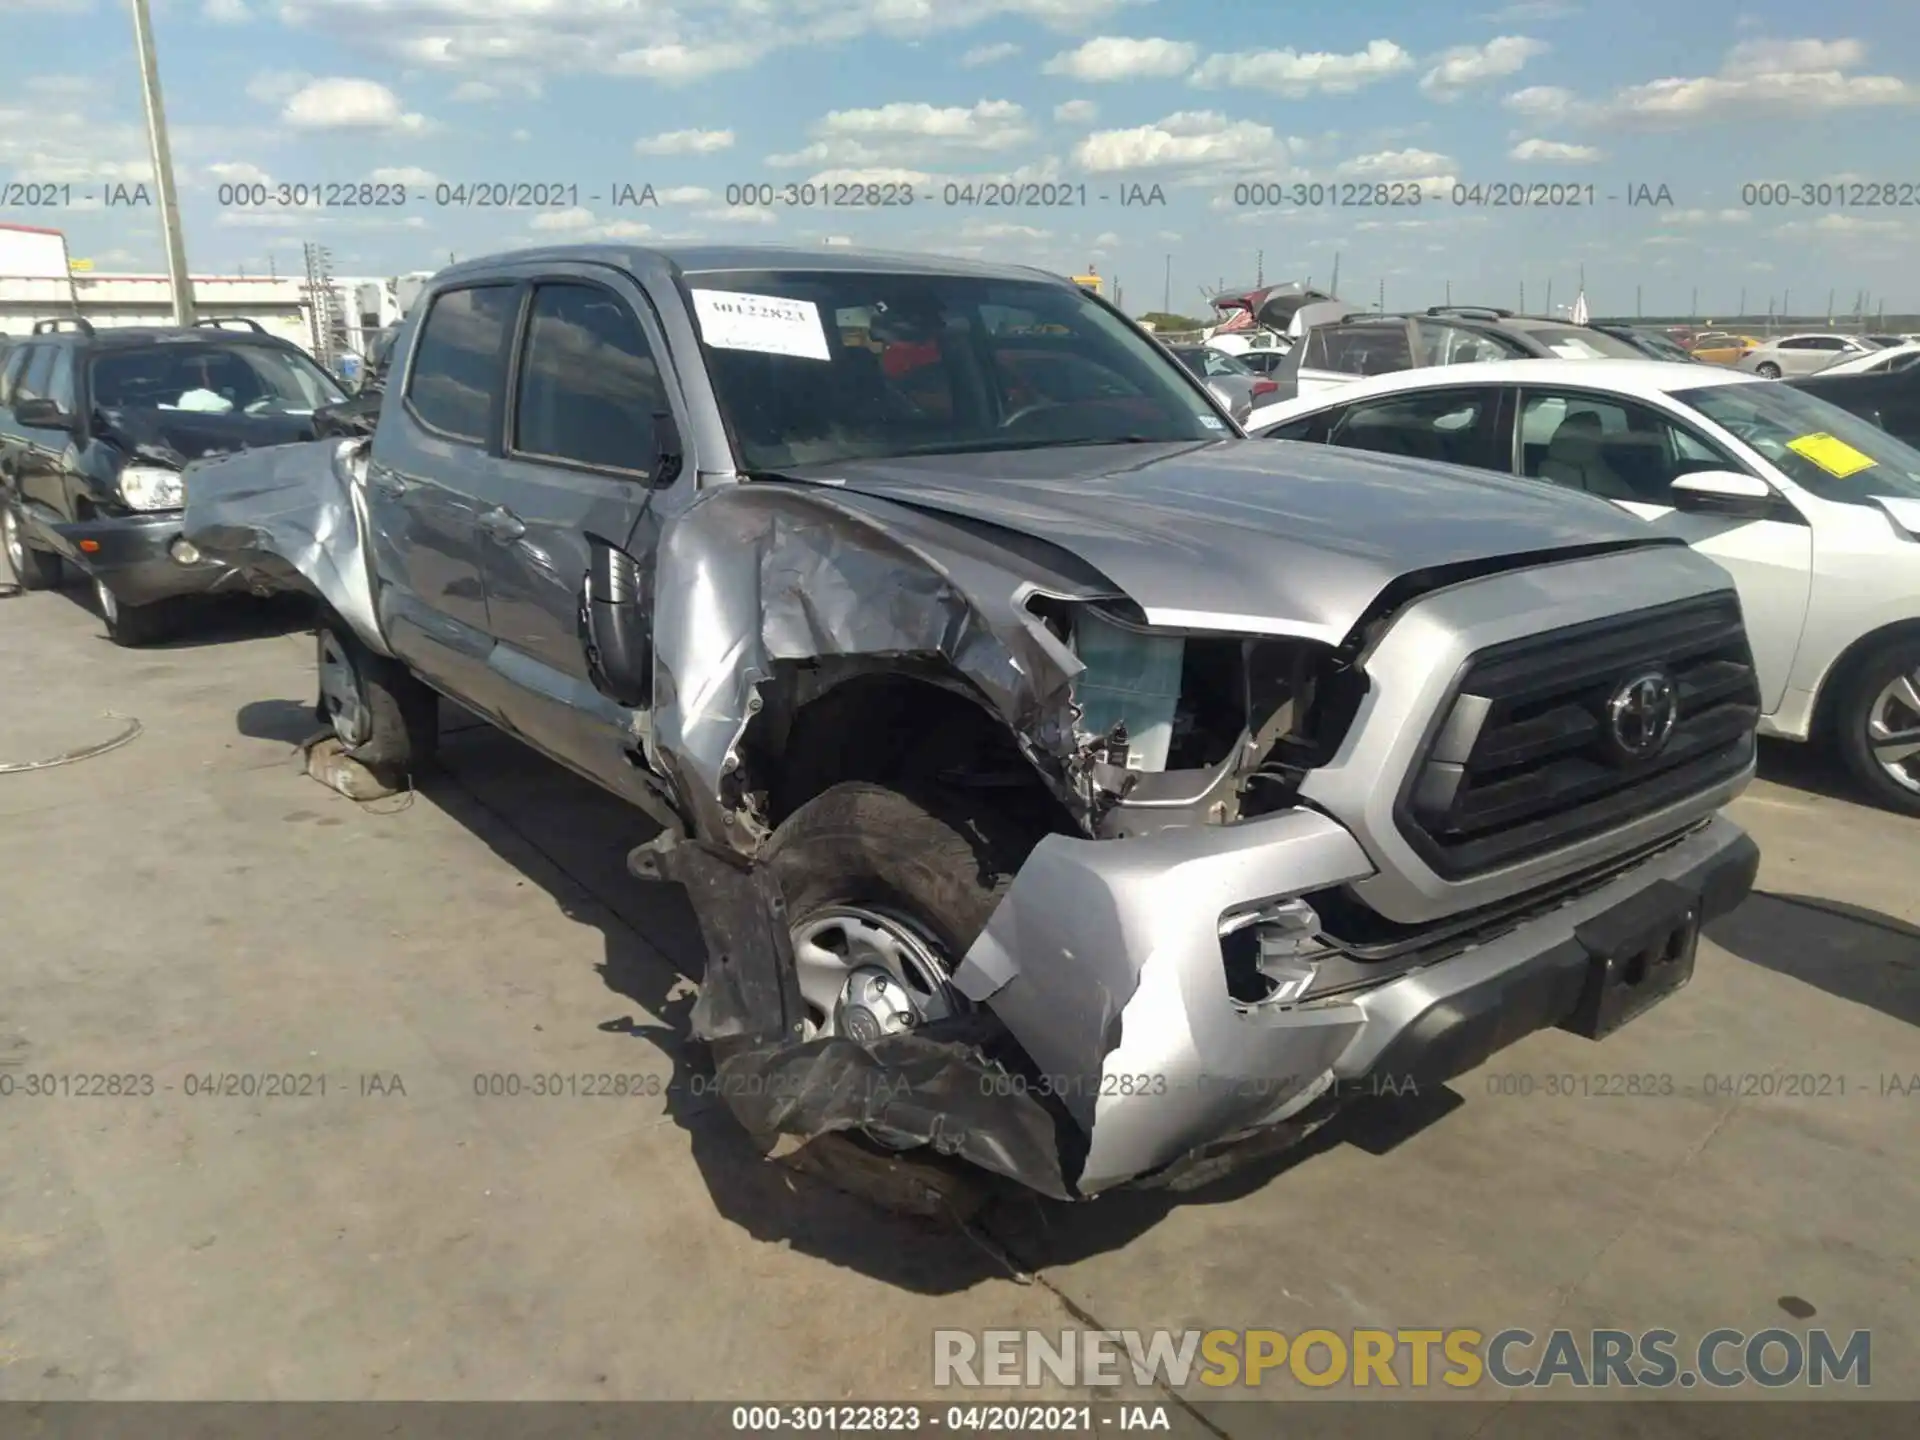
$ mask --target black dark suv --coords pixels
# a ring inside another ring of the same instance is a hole
[[[209,320],[195,327],[95,329],[83,319],[39,321],[30,337],[8,348],[0,374],[0,534],[18,582],[26,589],[53,588],[68,563],[90,579],[109,636],[119,644],[138,645],[158,638],[171,623],[179,598],[245,586],[230,568],[205,559],[179,536],[184,494],[181,470],[192,459],[314,437],[313,411],[344,399],[338,384],[304,352],[249,321]]]
[[[1520,358],[1648,358],[1637,346],[1602,329],[1566,319],[1524,315],[1492,307],[1438,306],[1416,313],[1356,312],[1312,326],[1271,375],[1279,390],[1263,403],[1292,399],[1347,380],[1429,366]]]

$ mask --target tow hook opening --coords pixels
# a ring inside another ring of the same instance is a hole
[[[1229,996],[1242,1008],[1286,1007],[1305,999],[1319,977],[1321,962],[1332,950],[1323,936],[1321,918],[1307,901],[1296,898],[1266,902],[1256,907],[1228,912],[1220,921],[1220,940]]]

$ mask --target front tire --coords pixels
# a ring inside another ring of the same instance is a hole
[[[42,591],[58,588],[62,579],[62,561],[57,554],[34,548],[28,544],[23,523],[15,507],[4,498],[0,498],[0,544],[4,549],[15,580],[23,591]]]
[[[374,653],[343,623],[328,620],[318,628],[316,649],[320,692],[316,718],[329,726],[348,754],[385,780],[405,778],[431,762],[438,745],[438,696],[397,661]]]
[[[1920,640],[1911,639],[1892,642],[1870,653],[1847,677],[1837,697],[1833,716],[1840,757],[1859,786],[1881,807],[1920,817]]]
[[[103,581],[95,579],[93,583],[96,606],[109,639],[115,644],[124,648],[141,648],[162,638],[171,630],[174,617],[172,609],[163,602],[140,606],[124,606]]]
[[[786,901],[810,1035],[838,1034],[835,1010],[837,991],[857,968],[879,965],[904,983],[924,1021],[961,1007],[944,983],[985,925],[1031,846],[1002,818],[941,796],[914,797],[867,781],[837,784],[799,807],[775,830],[763,857]],[[842,960],[836,979],[834,957]]]
[[[1782,372],[1779,366],[1770,362],[1762,362],[1755,367],[1755,373],[1763,378],[1772,379],[1780,378]]]

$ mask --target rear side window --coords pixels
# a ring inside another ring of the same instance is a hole
[[[1307,339],[1301,367],[1364,377],[1413,369],[1413,358],[1404,325],[1336,325],[1313,328]]]
[[[55,347],[50,345],[28,347],[26,364],[20,375],[12,400],[16,405],[22,400],[45,398]]]
[[[655,357],[635,317],[615,295],[594,286],[554,284],[537,288],[530,313],[516,401],[513,446],[518,453],[593,467],[647,473],[658,456],[655,416],[669,407]]]
[[[74,353],[69,349],[58,349],[53,352],[54,358],[47,384],[47,398],[55,402],[64,413],[73,414],[77,408],[76,399]]]
[[[1485,437],[1489,431],[1497,391],[1476,389],[1419,392],[1352,404],[1330,434],[1331,443],[1339,446],[1455,464],[1481,466],[1485,459]]]
[[[436,296],[424,321],[411,365],[406,398],[420,422],[449,436],[477,444],[487,441],[503,386],[505,350],[517,292],[512,285],[492,285],[445,291]]]
[[[0,369],[0,407],[11,403],[14,388],[30,354],[31,347],[22,347],[10,351],[5,358],[4,367]]]

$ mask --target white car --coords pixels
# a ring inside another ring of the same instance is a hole
[[[1448,461],[1579,489],[1618,505],[1716,560],[1731,573],[1741,597],[1762,690],[1761,734],[1831,744],[1863,787],[1887,807],[1920,816],[1920,451],[1803,390],[1731,371],[1656,361],[1514,360],[1397,372],[1255,410],[1244,424],[1249,434]]]
[[[1736,368],[1766,378],[1812,374],[1842,360],[1880,354],[1881,348],[1857,336],[1824,332],[1787,336],[1767,341],[1742,355],[1734,362]]]
[[[1853,355],[1825,366],[1813,373],[1823,376],[1850,374],[1874,374],[1898,371],[1920,362],[1920,343],[1905,342],[1868,353]]]

